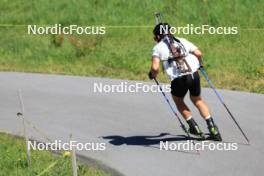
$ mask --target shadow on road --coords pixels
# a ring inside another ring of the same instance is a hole
[[[103,139],[108,139],[110,144],[118,146],[121,145],[125,144],[128,145],[138,145],[147,146],[159,144],[162,140],[162,142],[170,141],[168,142],[175,141],[182,141],[193,140],[197,140],[197,138],[193,138],[189,139],[187,136],[183,135],[172,135],[168,133],[161,133],[161,134],[154,136],[132,136],[126,137],[118,135],[104,136]]]

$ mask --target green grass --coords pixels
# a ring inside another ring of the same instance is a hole
[[[133,1],[117,0],[63,0],[59,1],[43,0],[34,1],[18,0],[0,0],[0,23],[17,25],[34,24],[42,25],[59,23],[65,25],[73,24],[84,25],[102,25],[111,26],[134,25],[153,26],[154,20],[153,14],[157,11],[163,12],[164,18],[174,26],[183,26],[189,23],[196,25],[208,24],[212,26],[239,26],[239,35],[181,35],[196,44],[204,54],[205,67],[211,79],[218,88],[264,93],[264,19],[264,2],[260,0],[235,0],[231,1],[225,0],[166,0],[162,1],[156,0],[137,0]],[[1,26],[0,31],[0,70],[7,71],[39,72],[55,74],[62,74],[116,78],[140,80],[148,80],[147,75],[150,65],[151,50],[154,44],[152,33],[152,27],[138,28],[106,28],[106,35],[100,36],[83,35],[51,36],[39,36],[27,35],[27,26]],[[160,79],[168,82],[165,75],[161,74]],[[202,85],[206,85],[203,79]]]
[[[22,176],[33,176],[37,175],[41,173],[47,169],[48,170],[41,175],[46,176],[63,176],[72,175],[71,164],[71,158],[66,158],[62,156],[55,155],[48,151],[39,151],[31,150],[31,160],[32,164],[31,167],[28,167],[26,156],[26,146],[24,140],[4,133],[0,133],[0,176],[7,176],[11,175]],[[83,176],[110,176],[104,172],[94,168],[86,166],[87,165],[78,164],[78,175]]]

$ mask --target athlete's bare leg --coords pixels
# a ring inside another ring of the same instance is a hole
[[[178,110],[184,118],[185,119],[189,119],[187,118],[191,117],[191,112],[187,105],[184,103],[184,96],[183,98],[172,95],[174,101],[176,105]]]
[[[199,111],[201,116],[205,119],[210,117],[210,113],[208,107],[202,99],[201,96],[190,96],[190,98],[193,103],[197,108]]]

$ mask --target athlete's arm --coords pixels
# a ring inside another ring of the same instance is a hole
[[[152,78],[156,78],[156,76],[157,76],[159,72],[159,68],[160,60],[157,56],[152,56],[152,62],[150,71]]]
[[[202,65],[202,53],[199,49],[195,49],[195,50],[191,52],[191,53],[197,57],[199,61],[200,65]]]
[[[197,50],[192,51],[192,54],[196,56],[199,60],[202,58],[202,53],[199,49],[195,49]]]

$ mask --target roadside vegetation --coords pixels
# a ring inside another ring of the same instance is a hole
[[[173,26],[184,26],[189,23],[198,26],[205,24],[213,26],[237,26],[239,30],[239,35],[180,35],[196,44],[204,54],[204,64],[210,78],[218,88],[264,93],[264,19],[264,4],[262,0],[224,0],[220,1],[214,0],[166,0],[162,1],[154,0],[137,0],[133,1],[117,0],[88,0],[62,0],[58,1],[46,0],[30,1],[22,0],[1,0],[0,13],[0,70],[5,71],[37,72],[55,74],[60,74],[103,77],[139,80],[148,80],[147,73],[149,69],[151,50],[154,44],[152,33],[152,29],[154,25],[154,12],[162,11],[165,20]],[[27,24],[50,25],[58,23],[64,25],[76,24],[85,26],[92,25],[106,25],[106,35],[27,35]],[[169,82],[163,73],[159,78],[164,82]],[[131,28],[119,26],[142,26]],[[201,83],[206,86],[205,80]]]
[[[53,154],[48,151],[39,151],[37,150],[31,151],[31,163],[32,161],[31,167],[28,167],[26,156],[26,146],[24,140],[20,138],[14,137],[8,134],[4,133],[0,133],[0,176],[34,176],[38,175],[39,176],[43,175],[44,176],[72,176],[71,161],[70,157],[61,156]],[[95,168],[90,167],[82,164],[78,164],[78,175],[83,176],[111,176],[108,174]]]

